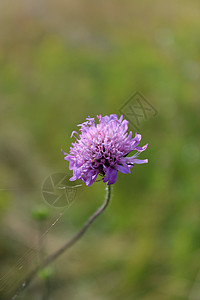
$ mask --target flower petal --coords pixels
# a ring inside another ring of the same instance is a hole
[[[115,168],[122,173],[123,173],[127,174],[130,173],[130,169],[127,164],[123,164],[125,165],[117,165]]]
[[[104,183],[108,181],[107,185],[108,184],[109,185],[115,183],[117,179],[117,170],[113,168],[109,167],[108,167],[103,181]]]
[[[141,135],[136,133],[135,132],[135,137],[133,138],[131,142],[132,142],[131,149],[132,150],[134,150],[136,146],[138,146],[139,143],[141,139]]]
[[[108,167],[105,172],[105,176],[103,180],[104,183],[108,181],[110,178],[111,171],[111,167]]]
[[[78,133],[75,131],[73,131],[70,137],[71,139],[75,133],[76,134],[77,134],[78,137]]]
[[[93,176],[91,176],[89,181],[86,180],[86,185],[88,186],[92,185],[95,181],[99,173],[100,172],[96,172]]]
[[[126,158],[129,160],[127,160],[127,164],[131,164],[131,165],[135,164],[139,164],[148,163],[148,159],[144,159],[144,160],[137,159],[133,156],[134,157],[130,157]]]
[[[145,145],[142,147],[135,147],[134,151],[135,150],[136,150],[140,152],[145,151],[147,149],[148,145],[147,143],[146,145]]]
[[[65,155],[68,155],[68,153],[65,153],[61,148],[61,152]]]
[[[117,170],[116,170],[112,168],[110,175],[110,179],[108,183],[106,184],[109,185],[114,184],[116,182],[117,178]]]

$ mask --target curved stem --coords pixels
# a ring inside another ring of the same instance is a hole
[[[10,299],[12,300],[16,299],[24,289],[28,287],[28,286],[32,281],[35,277],[39,271],[51,263],[58,257],[67,250],[79,240],[84,234],[89,227],[100,214],[105,210],[109,203],[111,198],[111,185],[108,185],[106,189],[107,191],[105,200],[101,207],[98,208],[92,216],[88,219],[84,225],[80,230],[72,239],[65,243],[62,247],[52,254],[47,257],[44,261],[31,272],[23,282],[17,289],[14,296]]]

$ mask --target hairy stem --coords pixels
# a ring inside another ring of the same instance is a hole
[[[101,207],[98,208],[92,216],[88,219],[84,225],[80,230],[72,239],[65,243],[62,247],[52,254],[50,255],[31,272],[23,282],[17,289],[14,296],[10,299],[12,300],[16,299],[21,293],[24,289],[26,289],[35,277],[39,271],[51,263],[58,257],[67,250],[71,247],[82,237],[89,227],[100,214],[105,210],[109,203],[111,198],[111,185],[106,186],[106,197],[104,202]]]

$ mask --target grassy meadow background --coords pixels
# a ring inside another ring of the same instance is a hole
[[[57,172],[69,173],[68,166],[60,150],[68,151],[71,143],[70,134],[86,117],[116,113],[120,116],[120,110],[130,95],[140,91],[159,113],[141,121],[142,145],[149,142],[149,148],[141,154],[141,158],[149,158],[149,164],[134,166],[131,175],[119,174],[117,182],[114,186],[112,201],[105,213],[95,222],[81,241],[42,272],[19,299],[26,300],[52,299],[67,300],[200,300],[200,294],[200,133],[200,2],[196,0],[188,1],[169,0],[119,1],[25,0],[0,0],[0,217],[0,299],[10,299],[15,287],[41,259],[58,248],[75,233],[94,210],[103,202],[106,186],[101,182],[86,188],[84,184],[77,192],[75,200],[68,209],[49,206],[42,198],[41,187],[46,177]],[[39,238],[50,228],[44,238]]]

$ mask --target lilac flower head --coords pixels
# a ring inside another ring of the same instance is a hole
[[[99,122],[96,126],[94,118],[87,117],[85,122],[78,125],[80,133],[73,131],[71,137],[71,138],[76,134],[76,142],[72,143],[72,147],[70,147],[70,154],[65,153],[65,160],[69,161],[69,169],[73,171],[73,177],[70,178],[70,182],[81,178],[89,187],[94,182],[99,174],[103,176],[103,182],[107,182],[108,185],[116,183],[117,177],[117,172],[119,171],[126,174],[130,173],[130,169],[136,164],[148,163],[148,159],[140,160],[136,158],[141,152],[147,149],[148,144],[142,147],[137,146],[141,139],[141,135],[136,133],[134,138],[132,138],[132,132],[127,133],[128,127],[128,121],[123,119],[123,115],[118,119],[117,114],[110,114],[112,115],[102,117],[101,115],[97,116]],[[132,156],[126,156],[134,150],[138,151]]]

